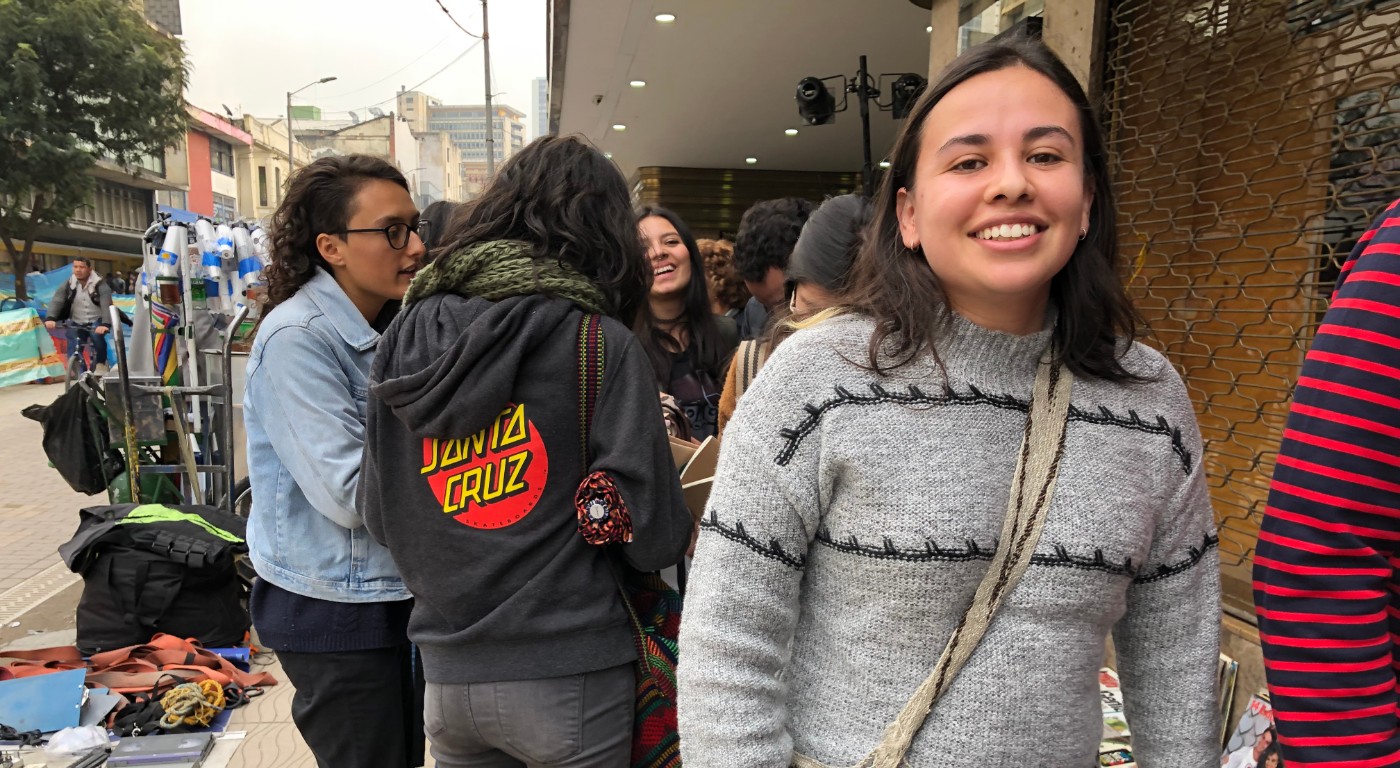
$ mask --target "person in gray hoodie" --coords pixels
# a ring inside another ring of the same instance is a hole
[[[637,647],[605,550],[583,541],[573,499],[584,475],[602,470],[611,477],[631,517],[632,539],[612,553],[638,569],[655,570],[678,563],[689,541],[691,526],[660,417],[659,394],[647,355],[628,329],[646,302],[649,278],[621,174],[600,152],[573,138],[544,137],[510,158],[492,184],[445,236],[439,258],[415,277],[401,313],[384,333],[371,374],[366,446],[357,499],[371,537],[387,546],[416,600],[408,632],[422,652],[427,683],[425,722],[436,764],[444,768],[475,766],[626,767],[630,757]],[[578,331],[584,311],[600,315],[606,355],[585,457],[581,444]]]

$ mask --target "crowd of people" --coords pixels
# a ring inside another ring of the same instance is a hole
[[[675,211],[632,208],[625,179],[602,153],[574,137],[541,137],[508,160],[479,200],[416,210],[403,176],[386,162],[363,156],[321,158],[296,174],[274,219],[268,302],[247,366],[246,415],[253,498],[248,537],[258,578],[251,601],[255,628],[297,689],[292,716],[321,766],[421,766],[424,732],[438,766],[628,766],[637,650],[613,569],[686,571],[677,696],[681,755],[692,766],[1089,765],[1102,731],[1096,674],[1112,637],[1138,761],[1154,768],[1221,764],[1215,675],[1220,623],[1217,540],[1195,412],[1182,381],[1163,355],[1138,342],[1136,315],[1121,282],[1113,186],[1102,131],[1081,86],[1041,42],[1006,37],[969,49],[932,82],[909,114],[875,196],[763,200],[744,213],[734,240],[698,239]],[[723,435],[718,467],[703,516],[688,510],[668,444]],[[581,482],[612,502],[613,544],[585,541],[577,499]]]

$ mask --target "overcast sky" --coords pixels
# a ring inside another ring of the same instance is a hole
[[[223,0],[181,0],[183,35],[190,67],[189,100],[196,105],[219,115],[226,104],[235,115],[282,116],[287,92],[329,75],[338,80],[306,89],[294,98],[293,104],[320,106],[326,118],[342,117],[352,110],[365,120],[372,105],[388,112],[395,108],[395,95],[401,86],[418,89],[447,103],[481,104],[484,96],[483,58],[480,44],[461,57],[476,41],[454,26],[434,0]],[[492,0],[489,5],[494,98],[527,114],[527,131],[533,136],[533,78],[545,76],[546,0]],[[471,33],[481,34],[481,0],[441,0],[454,18]]]

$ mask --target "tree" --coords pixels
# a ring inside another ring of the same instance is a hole
[[[128,0],[0,0],[0,236],[15,271],[17,297],[28,298],[25,276],[30,267],[34,241],[41,225],[64,226],[77,208],[90,200],[95,184],[89,170],[103,157],[122,167],[133,167],[141,157],[162,152],[184,136],[187,124],[183,95],[187,75],[181,42],[154,31]]]

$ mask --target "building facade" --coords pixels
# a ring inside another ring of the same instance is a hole
[[[445,105],[436,99],[416,91],[401,91],[398,95],[398,108],[416,133],[446,133],[461,153],[461,183],[464,193],[469,196],[479,193],[487,179],[487,118],[485,105]],[[504,104],[492,104],[494,159],[497,166],[525,146],[526,140],[525,113]]]
[[[407,174],[420,167],[417,141],[406,121],[391,113],[351,124],[341,121],[325,121],[297,120],[292,122],[295,138],[309,148],[313,157],[332,155],[365,154],[385,159]]]
[[[466,199],[462,184],[461,163],[461,152],[445,132],[418,134],[420,167],[419,173],[410,176],[417,205],[422,209],[439,200],[462,201]]]
[[[536,139],[548,133],[549,100],[548,95],[548,80],[544,77],[538,77],[533,79],[533,107],[531,140]]]
[[[285,121],[262,121],[250,115],[244,115],[241,122],[243,130],[253,139],[249,145],[236,147],[234,160],[238,185],[239,218],[269,223],[284,194],[284,184],[288,171],[288,147]],[[292,150],[296,166],[304,166],[312,161],[311,149],[294,140]]]

